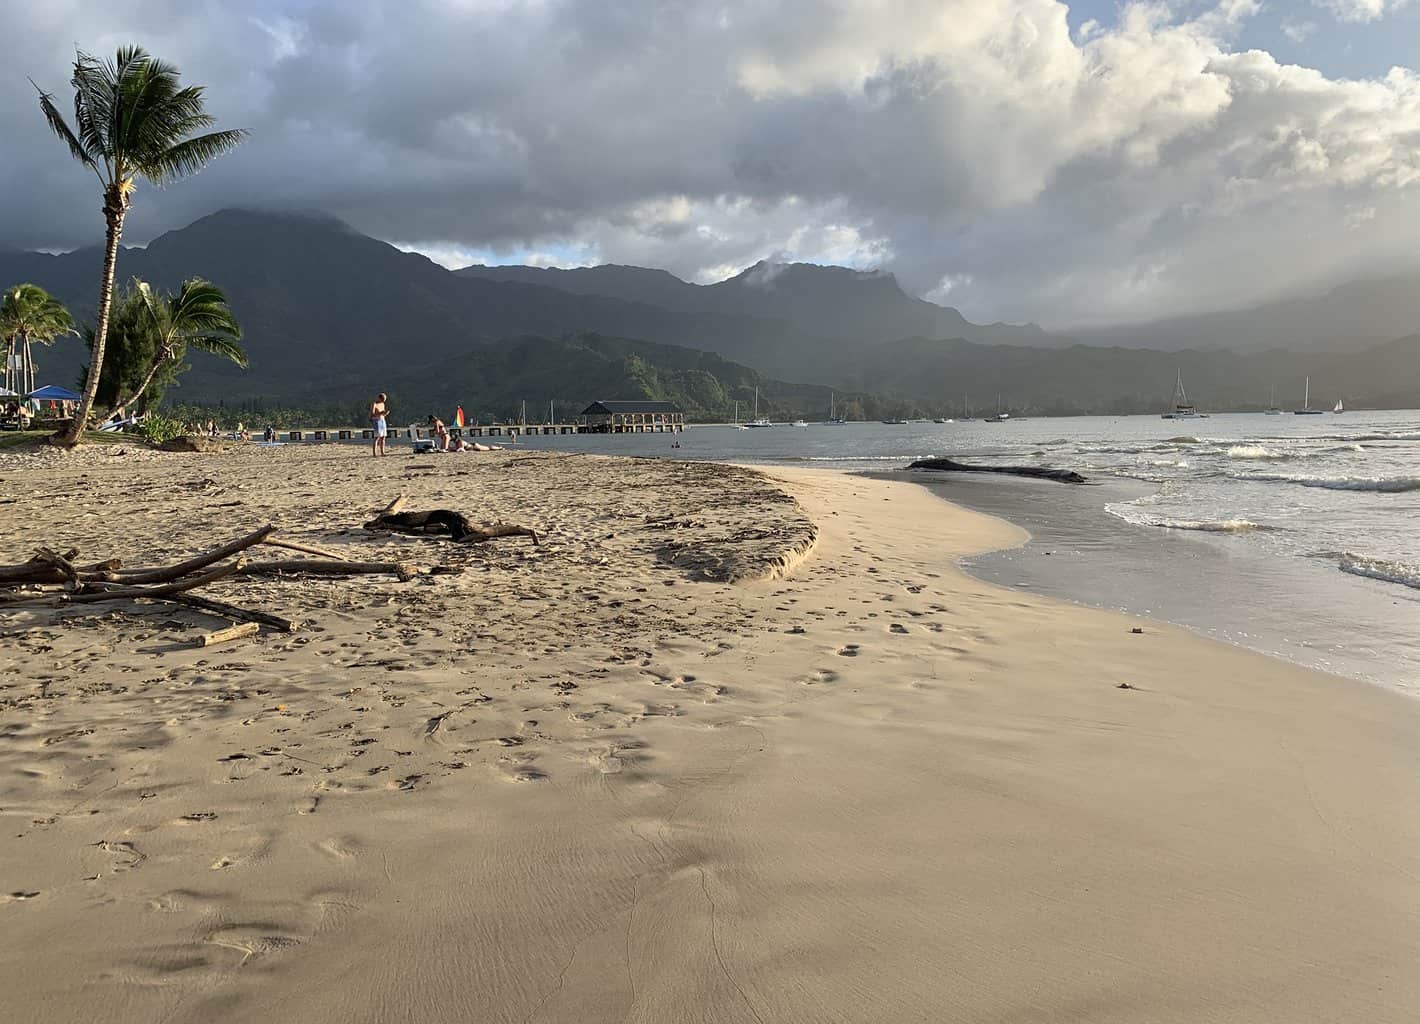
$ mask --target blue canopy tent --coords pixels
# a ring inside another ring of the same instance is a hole
[[[64,387],[53,385],[49,385],[40,388],[30,393],[25,397],[38,401],[58,401],[77,402],[81,399],[81,395]]]

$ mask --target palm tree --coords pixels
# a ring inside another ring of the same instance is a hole
[[[7,340],[6,353],[5,386],[24,396],[37,387],[29,343],[36,341],[49,345],[60,335],[77,333],[71,316],[62,304],[37,285],[21,284],[6,291],[0,299],[0,334]],[[18,377],[14,368],[17,362],[19,368]]]
[[[228,305],[222,290],[206,280],[195,278],[184,282],[176,295],[156,294],[147,282],[135,281],[135,288],[144,309],[144,328],[153,332],[154,344],[152,361],[147,375],[132,395],[117,404],[134,408],[163,369],[178,366],[189,348],[221,356],[244,368],[248,365],[245,353],[239,344],[241,329]]]
[[[76,55],[71,82],[74,90],[74,124],[72,129],[59,110],[52,95],[39,90],[41,109],[51,129],[65,142],[74,158],[95,172],[101,183],[106,230],[106,246],[90,368],[80,406],[69,427],[55,440],[69,446],[78,444],[92,409],[102,367],[118,249],[125,219],[139,176],[159,186],[197,172],[213,158],[235,147],[247,135],[242,129],[193,134],[213,126],[214,118],[205,111],[202,86],[180,86],[178,69],[135,46],[120,47],[113,62],[105,62],[80,51]]]

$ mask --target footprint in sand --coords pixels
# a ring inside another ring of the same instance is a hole
[[[847,644],[837,652],[839,656],[848,657],[857,657],[860,652],[860,646],[856,644]]]
[[[231,949],[241,954],[241,964],[251,959],[290,949],[300,945],[302,940],[289,935],[269,934],[272,925],[265,923],[227,925],[207,935],[204,941],[220,947]]]
[[[802,685],[814,685],[822,683],[831,683],[836,681],[839,677],[838,673],[832,670],[824,669],[820,669],[810,675],[799,680]]]
[[[132,842],[103,840],[89,847],[99,851],[107,857],[107,871],[100,871],[91,876],[95,878],[101,877],[105,874],[117,874],[129,871],[141,865],[147,858]]]
[[[889,631],[895,634],[907,634],[908,630],[907,627],[899,623],[894,623],[889,626]]]

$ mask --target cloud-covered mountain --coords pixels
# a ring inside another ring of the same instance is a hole
[[[1302,351],[1358,351],[1420,330],[1420,274],[1359,279],[1328,290],[1230,312],[1218,312],[1077,332],[1077,339],[1087,344],[1163,349],[1203,348],[1253,352],[1282,347]]]
[[[758,374],[768,397],[798,394],[803,414],[822,415],[823,388],[908,400],[925,412],[956,408],[964,391],[985,407],[999,390],[1013,406],[1040,412],[1149,411],[1166,401],[1179,366],[1202,404],[1217,409],[1258,405],[1274,382],[1282,398],[1310,372],[1315,393],[1357,404],[1416,402],[1410,382],[1420,382],[1420,350],[1413,339],[1354,355],[1308,355],[1277,351],[1246,357],[1220,352],[977,344],[961,337],[959,314],[906,296],[890,277],[815,266],[757,267],[719,285],[694,286],[657,271],[615,267],[563,272],[508,270],[511,281],[451,272],[436,263],[360,234],[332,217],[226,210],[120,254],[119,282],[138,276],[169,290],[191,275],[208,277],[226,290],[245,331],[250,370],[195,353],[175,400],[255,399],[312,406],[351,402],[397,386],[415,402],[464,396],[491,403],[576,397],[578,375],[603,391],[620,383],[629,393],[642,394],[647,382],[708,412],[727,396],[748,399],[746,374]],[[102,253],[90,248],[66,254],[0,253],[0,285],[31,281],[54,291],[83,320],[90,319]],[[72,383],[87,353],[76,340],[66,339],[38,354],[43,382]],[[958,336],[893,338],[915,318]],[[992,338],[1021,328],[976,328]],[[671,302],[677,309],[636,300],[636,295]],[[890,324],[871,335],[874,315]]]
[[[575,294],[610,296],[684,312],[744,315],[785,321],[812,336],[861,343],[921,335],[936,338],[959,337],[988,344],[1003,343],[1038,345],[1063,343],[1035,325],[973,324],[957,310],[925,301],[904,292],[893,275],[883,272],[864,272],[842,267],[797,263],[787,264],[762,261],[728,279],[708,286],[688,283],[663,270],[613,265],[566,269],[519,266],[470,266],[456,273],[479,280],[509,281],[550,286]]]

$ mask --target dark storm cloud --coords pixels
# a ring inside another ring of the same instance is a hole
[[[1117,27],[1072,38],[1057,0],[871,0],[811,3],[533,2],[159,3],[62,1],[12,10],[8,24],[29,41],[20,60],[0,70],[1,244],[54,248],[96,242],[101,227],[96,186],[46,131],[25,75],[64,95],[75,41],[99,54],[136,40],[209,87],[209,105],[225,125],[251,128],[252,141],[190,181],[139,193],[128,231],[138,241],[225,205],[324,208],[375,235],[458,260],[460,252],[540,252],[664,266],[686,277],[713,278],[770,255],[889,267],[910,287],[962,305],[970,315],[1064,323],[1109,320],[1235,303],[1405,258],[1413,214],[1420,87],[1409,71],[1376,81],[1337,82],[1257,53],[1228,53],[1230,32],[1256,8],[1249,0],[1230,0],[1184,20],[1156,4],[1127,7]]]

